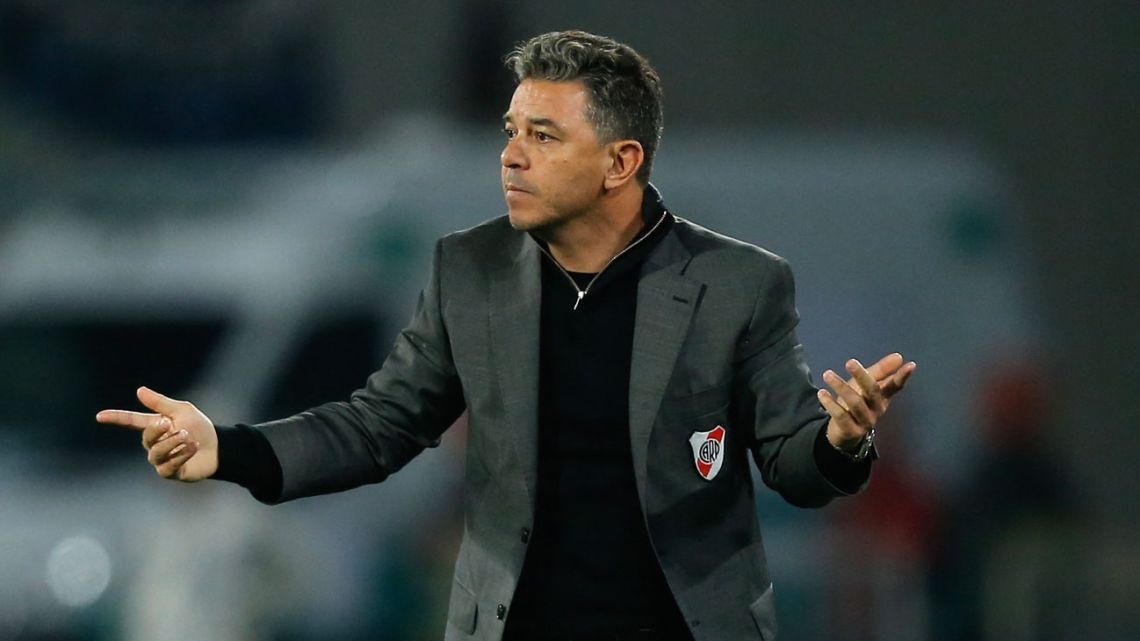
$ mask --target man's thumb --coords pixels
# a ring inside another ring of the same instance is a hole
[[[137,396],[141,403],[150,409],[160,414],[170,415],[177,406],[177,401],[148,388],[143,386],[137,389]]]

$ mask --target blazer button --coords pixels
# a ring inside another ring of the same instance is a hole
[[[521,529],[521,541],[525,544],[529,542],[530,532],[529,528],[525,527]]]
[[[496,615],[498,620],[503,620],[505,617],[506,609],[505,605],[500,603],[496,609]]]

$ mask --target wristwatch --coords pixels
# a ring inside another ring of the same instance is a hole
[[[855,462],[862,462],[871,452],[874,444],[875,436],[875,430],[873,426],[864,436],[859,443],[858,447],[854,453],[850,452],[842,448],[833,445],[832,447],[851,460]]]

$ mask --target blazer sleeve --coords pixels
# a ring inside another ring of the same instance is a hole
[[[282,479],[280,496],[266,498],[267,502],[280,502],[300,497],[329,493],[378,482],[395,472],[426,448],[438,445],[441,435],[466,409],[461,384],[454,365],[447,332],[441,312],[443,240],[435,245],[430,278],[420,295],[411,322],[400,333],[383,365],[368,378],[364,387],[354,392],[348,401],[328,403],[288,418],[253,426],[266,437],[281,466]]]
[[[737,348],[737,372],[745,401],[742,408],[745,424],[752,425],[750,449],[764,482],[790,503],[802,507],[817,507],[826,504],[834,497],[852,494],[864,487],[870,475],[870,463],[852,464],[858,468],[839,474],[826,456],[819,456],[818,438],[828,421],[828,415],[819,404],[802,348],[794,331],[798,321],[792,272],[785,260],[776,258],[760,286],[751,321]],[[840,478],[844,479],[840,486],[832,481]]]

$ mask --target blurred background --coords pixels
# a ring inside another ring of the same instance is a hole
[[[1140,639],[1136,385],[1130,375],[1140,356],[1136,254],[1140,251],[1140,4],[1133,2],[722,2],[423,0],[415,3],[293,0],[0,0],[0,640],[163,640],[440,639],[461,521],[463,419],[443,441],[385,484],[269,508],[227,483],[180,485],[160,480],[146,464],[135,433],[93,423],[101,407],[132,407],[140,383],[194,402],[219,423],[266,420],[349,395],[382,360],[424,281],[433,239],[505,212],[498,186],[499,121],[513,87],[500,61],[515,41],[553,29],[580,28],[616,37],[646,54],[665,80],[666,131],[653,179],[676,214],[769,248],[789,259],[797,275],[801,333],[814,373],[898,349],[921,364],[917,376],[881,430],[881,457],[869,492],[818,511],[793,510],[768,490],[757,493],[783,638],[799,640]]]

